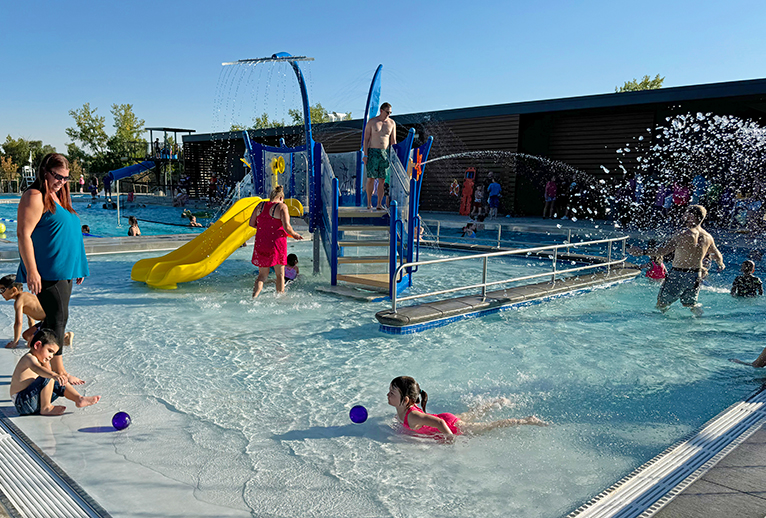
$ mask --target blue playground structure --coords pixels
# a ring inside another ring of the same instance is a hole
[[[341,283],[385,292],[390,296],[393,290],[400,291],[412,285],[413,269],[408,269],[397,279],[392,278],[398,265],[418,260],[421,222],[418,209],[423,176],[422,163],[426,161],[433,141],[432,136],[420,147],[413,149],[415,132],[411,129],[405,139],[390,149],[391,172],[390,177],[390,206],[388,211],[370,211],[363,207],[364,164],[362,160],[362,141],[357,152],[328,154],[322,145],[312,139],[308,94],[299,63],[313,58],[299,57],[282,52],[267,58],[238,61],[230,64],[286,61],[292,66],[301,91],[304,119],[305,145],[287,148],[282,140],[280,147],[265,146],[251,141],[247,131],[242,132],[246,150],[243,160],[250,169],[252,176],[246,180],[252,183],[250,195],[266,198],[277,183],[285,188],[285,199],[307,219],[310,232],[314,233],[315,271],[319,266],[320,246],[324,249],[330,268],[332,286]],[[366,105],[362,135],[369,119],[377,114],[380,103],[382,64],[373,75]]]
[[[183,247],[162,257],[142,260],[135,264],[130,275],[134,279],[159,288],[174,289],[178,283],[198,279],[208,274],[256,232],[248,224],[252,210],[278,185],[282,185],[291,216],[304,217],[314,237],[314,271],[318,274],[322,247],[325,252],[330,268],[332,287],[340,283],[384,292],[389,297],[412,285],[413,268],[403,268],[398,278],[393,278],[398,266],[418,260],[421,222],[418,210],[424,163],[427,159],[432,143],[431,137],[419,148],[413,149],[415,130],[410,130],[404,141],[389,148],[390,168],[390,206],[386,212],[362,208],[362,187],[365,174],[362,158],[362,141],[358,151],[329,155],[321,144],[313,141],[307,87],[298,62],[314,59],[281,52],[266,58],[242,60],[222,65],[249,64],[267,62],[285,62],[291,65],[299,85],[302,99],[305,139],[303,146],[287,147],[282,139],[277,148],[253,142],[246,130],[241,132],[245,147],[243,161],[251,171],[235,188],[221,206],[214,225]],[[367,99],[363,131],[368,121],[379,109],[382,65],[377,67]],[[155,162],[148,161],[110,172],[108,177],[114,181],[139,173]]]

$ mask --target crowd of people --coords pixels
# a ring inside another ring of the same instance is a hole
[[[639,173],[629,175],[615,186],[610,209],[614,219],[624,225],[632,225],[638,227],[658,226],[669,219],[677,219],[689,205],[701,204],[706,207],[709,213],[708,222],[722,228],[750,230],[763,230],[766,226],[763,219],[766,214],[766,206],[763,202],[766,197],[766,186],[759,182],[735,188],[720,181],[698,174],[690,179],[681,177],[669,179],[662,178],[658,175],[646,178]]]

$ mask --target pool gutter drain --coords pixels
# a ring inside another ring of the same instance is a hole
[[[688,438],[669,448],[570,514],[567,518],[647,518],[652,516],[692,483],[703,475],[730,452],[763,426],[766,422],[766,390],[762,387],[747,399],[732,406],[708,422]]]
[[[0,414],[0,499],[0,505],[6,508],[12,517],[67,518],[107,518],[111,516],[65,473],[8,419]]]

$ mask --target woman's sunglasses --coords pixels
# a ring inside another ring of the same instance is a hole
[[[48,173],[52,175],[54,178],[55,179],[61,181],[67,181],[69,180],[69,176],[63,176],[52,171],[48,171]]]

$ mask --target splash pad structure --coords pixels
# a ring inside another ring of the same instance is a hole
[[[292,216],[305,218],[314,237],[314,269],[318,274],[320,249],[323,244],[331,272],[331,285],[336,287],[339,281],[382,291],[390,296],[393,290],[402,290],[412,285],[412,271],[408,270],[394,279],[395,266],[415,259],[419,252],[419,196],[423,175],[422,162],[427,159],[433,138],[413,151],[414,130],[410,131],[402,143],[393,146],[390,155],[392,165],[391,206],[385,213],[360,210],[363,175],[362,142],[358,152],[327,155],[322,145],[313,140],[308,92],[304,76],[298,63],[314,59],[281,52],[267,58],[247,59],[222,64],[228,66],[283,62],[290,64],[299,85],[303,115],[304,143],[289,148],[282,139],[277,147],[253,142],[247,130],[240,131],[246,148],[243,161],[250,172],[233,190],[220,209],[221,217],[218,222],[188,245],[162,258],[141,260],[134,267],[131,277],[155,287],[174,289],[178,283],[199,279],[212,271],[236,249],[256,232],[248,226],[249,218],[258,202],[266,199],[277,183],[283,185]],[[367,99],[365,122],[379,109],[381,66],[376,69]],[[414,156],[418,160],[417,174],[413,176],[411,167],[406,167]],[[366,252],[384,250],[376,256]]]

